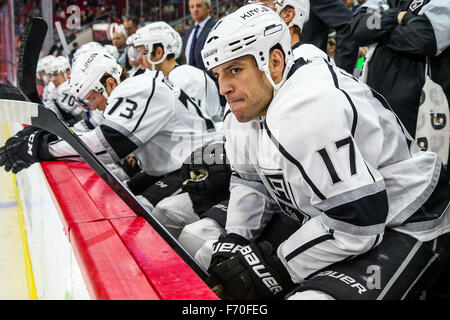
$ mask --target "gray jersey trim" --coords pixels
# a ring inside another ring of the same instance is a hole
[[[420,222],[410,223],[400,226],[402,231],[403,230],[411,232],[421,232],[430,230],[435,228],[441,224],[443,219],[446,217],[446,214],[450,207],[450,202],[449,202],[446,208],[443,212],[440,217],[433,220]]]
[[[242,179],[234,175],[232,175],[230,181],[230,185],[234,183],[235,184],[239,184],[244,185],[264,195],[269,198],[271,198],[271,197],[264,184],[260,181],[252,181],[244,179]]]
[[[434,191],[439,180],[440,175],[441,171],[441,167],[437,161],[441,162],[437,156],[435,164],[435,169],[432,176],[431,180],[428,186],[415,201],[411,202],[407,207],[397,214],[395,218],[388,222],[388,226],[392,227],[399,226],[406,220],[416,212],[428,199]],[[407,224],[405,227],[408,230],[414,231],[418,231],[427,230],[431,225],[437,226],[440,222],[440,218],[425,222],[420,222]],[[420,225],[427,229],[421,229]]]
[[[102,123],[102,125],[105,125],[117,131],[126,137],[135,144],[140,147],[141,146],[145,143],[143,142],[130,132],[117,123],[110,120],[105,119]]]
[[[351,202],[358,200],[365,196],[374,194],[381,191],[385,190],[385,184],[383,180],[378,181],[372,184],[360,187],[357,189],[348,191],[337,195],[327,199],[313,206],[323,211],[326,211],[332,208]]]
[[[384,223],[368,226],[361,226],[353,225],[349,223],[341,221],[336,220],[331,218],[324,213],[320,215],[322,221],[328,228],[340,231],[346,233],[357,236],[372,236],[384,233],[385,225]]]
[[[238,179],[240,176],[240,178],[251,181],[255,181],[262,182],[259,175],[258,174],[254,174],[246,173],[236,170],[235,171],[236,175],[237,173]]]

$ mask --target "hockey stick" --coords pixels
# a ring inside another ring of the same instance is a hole
[[[15,122],[32,125],[48,131],[65,140],[85,161],[137,215],[145,219],[202,280],[206,280],[208,274],[205,270],[181,245],[167,230],[136,198],[126,187],[97,157],[82,140],[61,121],[53,111],[43,105],[36,89],[36,68],[39,55],[47,30],[47,24],[42,18],[33,18],[27,26],[21,43],[18,75],[20,91],[32,102],[9,100],[0,100],[0,118],[7,122]]]

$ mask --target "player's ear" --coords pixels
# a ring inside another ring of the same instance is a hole
[[[279,83],[281,81],[285,64],[284,57],[284,55],[282,51],[278,49],[271,50],[269,64],[269,69],[271,76],[275,83]]]
[[[111,77],[108,77],[105,83],[105,88],[108,94],[108,95],[114,90],[117,85],[117,83],[115,79]]]
[[[158,55],[160,58],[164,55],[164,51],[163,47],[158,47],[157,50]]]
[[[294,9],[290,7],[286,7],[285,10],[284,8],[280,14],[280,16],[287,25],[294,19],[296,13]]]

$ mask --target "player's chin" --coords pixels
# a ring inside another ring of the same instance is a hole
[[[252,120],[252,117],[248,117],[250,116],[246,113],[244,112],[232,112],[238,121],[239,122],[244,123],[249,121]]]

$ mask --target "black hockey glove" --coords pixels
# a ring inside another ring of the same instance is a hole
[[[194,211],[199,215],[214,205],[221,201],[226,200],[229,196],[229,185],[231,174],[231,169],[227,161],[223,142],[204,146],[194,151],[191,155],[184,163],[180,171],[183,181],[182,188],[184,192],[188,192],[193,204]]]
[[[272,248],[271,244],[267,242],[263,242],[258,245],[254,242],[244,247],[235,255],[229,259],[211,267],[208,271],[210,272],[210,277],[219,281],[221,285],[216,285],[213,289],[218,296],[224,299],[246,300],[267,299],[282,299],[286,293],[294,287],[289,275],[277,257],[272,254]]]
[[[213,244],[212,251],[212,255],[211,259],[210,268],[230,258],[238,253],[241,248],[251,243],[250,241],[243,237],[237,234],[233,233],[228,234],[223,236],[220,236],[217,242]]]
[[[402,24],[406,24],[413,18],[417,16],[419,12],[423,7],[424,6],[429,3],[430,0],[414,0],[416,1],[412,1],[406,13],[403,17],[401,23]]]
[[[28,131],[25,135],[23,131],[8,139],[3,147],[0,148],[0,166],[4,166],[6,171],[12,170],[13,173],[17,173],[23,169],[28,168],[32,163],[53,160],[48,151],[48,143],[52,141],[57,140],[56,136],[44,130],[39,129],[35,131],[31,128],[28,127],[23,130]]]

